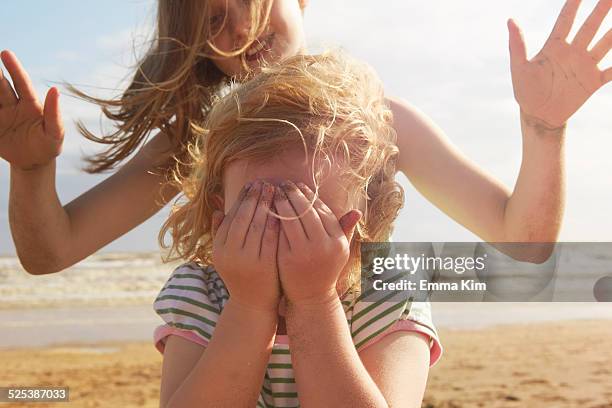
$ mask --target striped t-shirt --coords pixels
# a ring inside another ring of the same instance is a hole
[[[211,266],[203,267],[191,261],[176,268],[154,302],[154,310],[166,322],[155,330],[154,339],[156,347],[162,354],[167,336],[177,335],[204,346],[206,346],[214,334],[215,326],[228,299],[229,294],[222,279]],[[426,334],[430,339],[430,365],[436,364],[441,354],[442,350],[436,330],[431,320],[430,306],[428,302],[411,302],[410,298],[398,300],[388,296],[369,302],[371,293],[365,292],[358,296],[350,292],[341,299],[355,347],[360,351],[382,339],[386,335],[398,330],[415,331]],[[299,403],[291,359],[290,347],[287,335],[276,335],[271,355],[265,374],[263,386],[256,407],[298,407]]]

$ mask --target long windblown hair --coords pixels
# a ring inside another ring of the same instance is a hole
[[[109,146],[104,152],[85,158],[87,165],[84,170],[90,173],[98,173],[111,170],[144,143],[152,131],[158,130],[167,134],[172,142],[172,149],[178,158],[186,156],[186,147],[194,136],[192,123],[202,123],[211,107],[216,96],[231,80],[215,66],[210,57],[222,55],[228,57],[241,55],[261,33],[267,24],[272,0],[251,0],[249,4],[251,28],[245,44],[234,50],[227,52],[216,49],[211,41],[215,34],[209,20],[211,9],[209,0],[158,0],[157,23],[150,49],[137,64],[131,83],[117,99],[103,99],[89,95],[69,84],[68,89],[77,96],[100,106],[105,117],[113,121],[115,129],[112,133],[98,137],[81,122],[77,123],[79,131],[88,139]]]
[[[177,166],[173,173],[173,182],[182,190],[170,216],[162,227],[158,239],[162,248],[169,248],[165,260],[188,259],[203,264],[211,264],[212,239],[211,232],[212,215],[216,208],[213,199],[215,194],[223,195],[223,171],[232,161],[245,160],[258,163],[273,159],[287,149],[301,148],[312,160],[313,179],[318,190],[325,164],[341,164],[341,176],[351,199],[365,203],[364,215],[357,226],[351,247],[351,260],[359,259],[360,242],[386,241],[391,233],[394,221],[404,201],[403,189],[395,180],[397,155],[396,135],[392,125],[392,114],[384,97],[382,84],[370,68],[339,51],[332,51],[320,55],[296,56],[274,65],[263,67],[261,72],[239,85],[234,86],[228,94],[216,102],[205,120],[198,129],[199,137],[188,147],[189,159],[186,168]],[[357,263],[351,266],[347,282],[349,288],[359,282],[360,268]],[[164,238],[168,232],[171,236],[172,244],[166,245]]]

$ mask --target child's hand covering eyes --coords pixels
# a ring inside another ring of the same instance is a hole
[[[350,240],[362,213],[357,210],[350,211],[339,220],[326,204],[318,198],[311,204],[315,196],[308,186],[302,183],[297,186],[288,180],[276,188],[267,182],[257,181],[244,186],[229,213],[225,217],[221,211],[213,213],[213,263],[228,288],[232,301],[253,309],[276,311],[280,300],[281,289],[290,304],[307,304],[324,302],[337,296],[336,283],[350,256]],[[273,198],[277,214],[291,219],[281,221],[270,213]]]
[[[213,264],[229,290],[232,301],[249,308],[277,312],[280,295],[280,287],[276,260],[279,235],[279,220],[269,213],[275,189],[270,183],[259,181],[245,185],[230,211],[224,218],[222,211],[218,211],[213,214]]]
[[[281,219],[282,224],[278,252],[278,262],[279,274],[284,294],[289,304],[302,305],[326,302],[337,297],[336,286],[339,276],[348,261],[350,253],[350,243],[354,230],[362,214],[357,210],[351,210],[339,220],[331,210],[318,198],[314,200],[315,196],[308,186],[302,183],[297,186],[289,180],[276,189],[275,200],[276,211],[282,216],[294,219]]]

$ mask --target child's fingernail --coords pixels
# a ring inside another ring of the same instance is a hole
[[[262,187],[262,183],[261,180],[256,180],[252,185],[248,195],[250,197],[258,196],[260,192]]]
[[[297,184],[298,188],[300,189],[302,193],[309,201],[313,201],[316,199],[315,195],[311,189],[304,183],[301,182]]]
[[[288,200],[287,194],[285,192],[282,188],[277,188],[275,192],[275,194],[274,199],[277,201]]]
[[[281,184],[281,188],[285,191],[288,192],[292,191],[296,189],[296,186],[292,181],[288,180],[287,181],[283,181]]]
[[[239,194],[239,195],[238,199],[241,200],[245,197],[247,193],[250,189],[252,185],[252,184],[250,181],[249,183],[245,184]]]

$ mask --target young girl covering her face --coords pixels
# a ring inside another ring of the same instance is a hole
[[[166,323],[155,331],[156,346],[164,355],[160,406],[304,407],[345,406],[356,407],[421,406],[429,365],[435,363],[441,352],[438,337],[420,302],[411,303],[396,296],[379,303],[369,300],[367,291],[360,292],[360,242],[387,240],[403,200],[403,190],[394,180],[398,152],[391,117],[380,83],[370,70],[338,52],[316,56],[296,56],[263,71],[216,103],[203,127],[201,139],[190,149],[191,159],[186,176],[176,175],[186,199],[176,207],[159,235],[172,234],[171,252],[192,261],[177,268],[155,301],[155,310]]]
[[[156,36],[150,50],[141,61],[129,88],[116,100],[89,99],[101,105],[106,116],[115,122],[117,131],[100,139],[81,127],[85,137],[109,145],[108,150],[90,159],[87,170],[94,173],[112,169],[145,143],[143,148],[111,177],[64,206],[59,201],[55,188],[55,158],[60,152],[64,134],[57,89],[51,88],[43,106],[39,103],[27,74],[12,52],[2,51],[2,60],[13,80],[14,89],[4,75],[0,73],[0,156],[11,163],[9,219],[18,255],[25,269],[34,275],[60,271],[86,257],[149,218],[179,192],[166,182],[166,175],[178,159],[186,156],[185,146],[194,138],[191,126],[205,118],[218,92],[222,90],[232,76],[241,76],[264,60],[278,60],[298,53],[304,46],[302,14],[308,0],[184,0],[159,0]],[[611,6],[611,0],[601,0],[570,43],[567,39],[579,7],[580,0],[567,0],[545,45],[531,60],[527,59],[525,45],[518,27],[512,20],[508,20],[512,79],[515,97],[520,107],[520,120],[523,139],[523,161],[514,189],[509,189],[464,156],[450,143],[442,130],[416,108],[402,100],[390,99],[399,150],[397,166],[426,198],[455,220],[487,242],[554,242],[558,236],[564,207],[564,181],[563,154],[566,122],[594,92],[612,79],[612,68],[601,71],[597,66],[612,47],[611,32],[588,48]],[[535,257],[543,259],[549,255],[545,251]],[[157,131],[156,136],[146,142],[151,133]]]

